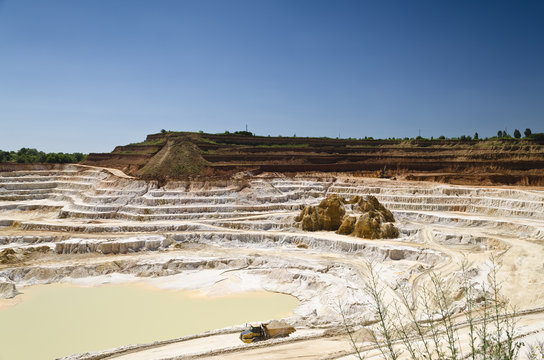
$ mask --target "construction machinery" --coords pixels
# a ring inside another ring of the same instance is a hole
[[[241,341],[245,343],[249,343],[266,340],[274,338],[286,337],[290,334],[296,331],[294,327],[282,321],[273,321],[269,323],[254,324],[249,326],[249,329],[241,332],[240,337]]]
[[[384,168],[377,171],[376,173],[376,177],[378,178],[387,179],[396,180],[396,177],[388,174],[388,172],[386,166],[384,166]]]

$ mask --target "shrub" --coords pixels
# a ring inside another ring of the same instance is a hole
[[[497,279],[498,266],[493,257],[489,277],[489,285],[484,287],[477,295],[474,284],[469,280],[466,264],[462,266],[463,284],[466,302],[464,313],[469,340],[470,352],[463,354],[461,350],[459,324],[454,322],[455,310],[455,299],[449,295],[447,286],[438,274],[431,272],[428,286],[422,285],[419,295],[401,293],[398,301],[389,305],[385,299],[385,288],[380,282],[374,265],[369,263],[367,267],[367,293],[371,299],[370,308],[377,318],[371,332],[375,346],[381,353],[383,359],[396,360],[403,354],[403,358],[414,360],[424,359],[433,360],[449,359],[454,360],[468,359],[477,360],[515,360],[523,343],[515,342],[516,314],[500,294],[500,284]],[[365,359],[364,350],[359,347],[354,337],[354,333],[348,324],[343,310],[340,306],[340,311],[351,345],[359,359]],[[404,355],[405,350],[408,356]]]
[[[535,141],[540,144],[544,144],[544,133],[532,133],[530,137],[530,139],[534,140]]]
[[[246,136],[254,136],[254,134],[252,132],[248,131],[235,131],[234,133],[235,135]]]

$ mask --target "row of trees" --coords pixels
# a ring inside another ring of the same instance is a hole
[[[22,148],[17,151],[4,151],[0,150],[0,162],[29,163],[77,163],[83,161],[86,157],[86,155],[82,153],[47,153],[31,148]]]
[[[457,140],[464,141],[477,140],[502,139],[521,139],[522,137],[521,133],[518,129],[514,129],[513,135],[508,134],[506,130],[499,130],[496,136],[489,138],[486,137],[485,139],[480,138],[478,132],[475,132],[473,136],[467,135],[462,135],[458,137],[454,137],[448,138],[444,136],[441,136],[436,139],[441,140]],[[524,132],[524,138],[539,141],[543,141],[544,133],[533,133],[530,128],[526,128]],[[415,138],[416,140],[425,139],[420,136]],[[431,137],[430,140],[435,140],[435,138]]]
[[[396,138],[394,137],[387,138],[386,140],[408,141],[417,140],[450,140],[467,141],[478,140],[501,139],[521,139],[522,135],[521,130],[515,129],[512,135],[508,134],[506,130],[500,130],[497,132],[497,136],[481,138],[476,131],[473,136],[467,135],[462,135],[458,137],[446,137],[442,135],[436,138],[434,137],[426,138],[421,136],[413,137]],[[525,139],[530,139],[539,142],[544,142],[544,133],[533,133],[530,128],[526,128],[523,134]],[[253,133],[248,131],[237,131],[231,132],[227,130],[223,133],[217,133],[219,134],[245,136],[257,136]],[[350,137],[344,139],[351,140],[376,140],[372,137],[365,136],[364,138],[356,138]],[[161,128],[161,133],[165,134],[171,132]],[[330,137],[319,137],[325,139],[330,139]],[[297,138],[296,134],[290,137]],[[285,137],[281,135],[278,135],[278,137]],[[203,133],[202,129],[199,133]],[[336,139],[340,139],[340,137],[336,137]],[[379,141],[383,139],[375,139]]]
[[[513,137],[509,135],[506,130],[502,131],[503,130],[499,130],[497,133],[497,137],[502,138],[511,138]],[[532,132],[530,128],[526,128],[524,132],[525,138],[529,138],[532,136]],[[515,129],[513,135],[514,138],[519,139],[521,138],[521,132],[517,129]]]
[[[394,137],[387,138],[387,140],[452,140],[469,141],[474,140],[503,139],[520,139],[523,137],[519,129],[515,129],[512,135],[508,134],[506,130],[499,130],[496,136],[489,138],[480,138],[478,132],[475,132],[473,136],[467,135],[462,135],[458,137],[446,137],[444,136],[425,138],[421,136],[413,137],[396,138]],[[541,140],[544,134],[542,133],[533,133],[530,128],[526,128],[524,132],[524,138],[526,139]],[[228,134],[247,136],[257,136],[253,133],[248,131],[236,131],[234,132],[226,131],[220,134],[230,135]],[[347,138],[347,140],[374,140],[374,138],[366,136],[363,138]],[[167,131],[162,128],[161,133],[167,133]],[[292,137],[297,138],[296,133]],[[283,137],[285,136],[279,135],[277,137]],[[320,137],[325,139],[330,137]],[[204,133],[201,130],[200,133]],[[339,140],[339,137],[335,138]]]

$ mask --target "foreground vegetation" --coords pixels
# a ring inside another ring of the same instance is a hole
[[[508,300],[501,296],[500,291],[501,286],[497,279],[497,263],[493,258],[488,278],[489,285],[477,285],[469,280],[467,265],[463,266],[462,286],[465,298],[465,302],[460,313],[463,319],[458,317],[460,304],[448,291],[448,286],[437,274],[431,273],[429,286],[423,286],[419,295],[413,297],[409,294],[401,294],[399,302],[390,304],[386,300],[386,289],[380,284],[374,265],[368,264],[368,293],[371,300],[370,307],[377,316],[377,321],[371,328],[371,336],[375,347],[380,351],[382,358],[387,360],[408,359],[417,360],[421,359],[452,360],[470,359],[475,360],[513,360],[518,358],[520,349],[524,344],[517,341],[516,320],[517,316],[515,310],[508,305]],[[361,348],[353,327],[348,324],[341,308],[344,325],[356,356],[360,360],[365,359],[366,351]],[[538,347],[527,350],[527,356],[531,359],[539,359]],[[462,346],[461,341],[462,337],[468,345]]]
[[[67,163],[78,163],[86,159],[86,155],[78,152],[74,153],[46,153],[33,148],[22,148],[17,151],[4,151],[0,150],[0,162],[17,163],[58,163],[62,164]]]

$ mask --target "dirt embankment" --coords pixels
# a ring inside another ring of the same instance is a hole
[[[429,140],[402,141],[396,140],[362,140],[346,139],[245,136],[226,134],[212,134],[177,132],[152,134],[142,143],[116,147],[111,154],[90,154],[84,164],[120,169],[133,176],[158,179],[175,179],[199,176],[210,177],[227,177],[241,171],[286,173],[303,172],[342,172],[365,176],[376,176],[377,172],[381,172],[381,176],[465,184],[498,184],[544,186],[544,146],[528,140],[487,140],[483,141]]]

